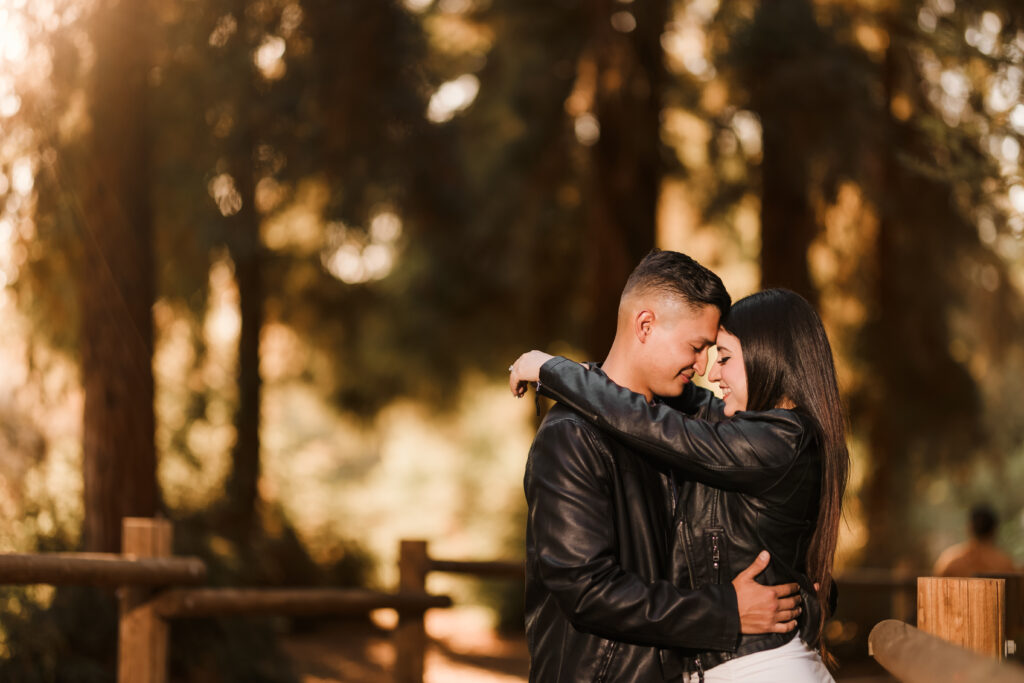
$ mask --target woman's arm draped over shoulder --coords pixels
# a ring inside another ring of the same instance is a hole
[[[715,422],[691,418],[666,405],[648,403],[644,396],[617,385],[601,372],[591,371],[568,359],[556,357],[543,364],[540,373],[540,391],[574,409],[590,422],[626,441],[664,466],[681,470],[697,481],[722,489],[757,493],[771,486],[793,463],[804,435],[803,424],[792,411],[780,410],[743,413],[731,419]]]

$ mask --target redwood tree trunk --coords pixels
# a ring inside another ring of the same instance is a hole
[[[592,149],[592,180],[589,201],[590,242],[582,248],[590,258],[590,304],[592,308],[587,346],[588,357],[600,358],[607,352],[615,333],[619,295],[631,270],[655,245],[657,203],[664,170],[660,132],[661,97],[666,74],[660,40],[668,17],[668,3],[664,0],[626,5],[610,0],[595,3],[593,51],[597,69],[594,110],[600,126],[600,136]],[[631,11],[637,26],[630,32],[615,30],[610,19],[614,13]]]
[[[796,291],[816,306],[818,293],[811,276],[808,260],[808,250],[819,231],[811,198],[822,180],[811,176],[811,160],[819,151],[815,133],[805,129],[806,117],[795,116],[792,108],[812,102],[818,106],[825,105],[807,94],[820,90],[819,73],[806,67],[805,62],[813,57],[806,48],[778,44],[776,37],[785,34],[787,24],[799,26],[803,39],[821,40],[822,33],[817,24],[812,5],[808,0],[791,0],[784,8],[765,1],[759,5],[752,27],[755,38],[757,66],[748,73],[748,87],[753,91],[752,106],[761,119],[762,131],[761,196],[761,288],[783,287]]]
[[[238,367],[237,371],[238,401],[235,418],[236,440],[232,453],[232,468],[226,487],[230,532],[242,541],[253,531],[258,497],[258,484],[260,473],[260,414],[262,385],[259,367],[259,343],[263,320],[263,284],[259,244],[258,219],[253,203],[252,167],[240,170],[238,190],[243,198],[243,209],[233,218],[231,254],[235,265],[235,274],[238,287],[241,323],[238,347]]]
[[[795,134],[787,124],[787,113],[779,111],[762,111],[763,140],[761,220],[761,288],[785,287],[802,295],[813,304],[817,303],[818,294],[811,277],[808,261],[808,249],[819,232],[809,198],[808,161],[795,150],[792,141]]]
[[[264,301],[258,212],[255,206],[255,155],[260,105],[255,88],[256,74],[252,64],[252,50],[261,36],[246,16],[247,0],[237,0],[235,14],[242,23],[241,40],[238,46],[238,80],[236,84],[235,109],[238,114],[238,122],[229,153],[231,161],[230,170],[242,200],[240,211],[228,218],[227,245],[234,264],[238,289],[241,324],[238,345],[237,377],[238,401],[235,417],[236,441],[232,451],[232,468],[226,484],[226,495],[228,532],[243,544],[254,530],[260,471],[260,412],[262,387],[259,364],[259,343],[263,322],[263,307]]]
[[[84,200],[84,264],[80,289],[82,320],[82,381],[85,394],[83,436],[84,521],[83,545],[91,551],[119,551],[122,516],[153,516],[158,508],[154,430],[152,355],[153,338],[151,312],[154,295],[147,98],[151,12],[143,0],[123,0],[119,3],[105,1],[97,11],[93,34],[96,56],[91,87],[92,130],[78,174]]]

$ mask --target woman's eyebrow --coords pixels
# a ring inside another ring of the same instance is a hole
[[[726,346],[719,344],[717,346],[719,353],[726,352],[730,352],[729,348]]]

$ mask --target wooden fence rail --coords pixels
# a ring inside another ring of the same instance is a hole
[[[525,567],[523,561],[471,561],[437,560],[431,559],[428,566],[429,571],[472,575],[479,577],[488,577],[514,579],[522,580],[525,576]]]
[[[125,518],[123,554],[68,553],[33,555],[0,554],[0,584],[100,585],[118,587],[119,612],[118,683],[167,683],[168,623],[170,619],[230,615],[362,615],[377,609],[395,609],[400,616],[394,634],[396,654],[395,675],[396,683],[422,683],[427,643],[424,615],[427,609],[452,606],[448,596],[427,594],[426,579],[433,572],[522,580],[526,571],[522,561],[468,561],[430,558],[427,541],[406,539],[400,542],[398,590],[394,594],[355,589],[286,588],[282,589],[231,588],[190,588],[206,581],[206,567],[199,558],[171,557],[172,527],[166,520]],[[870,649],[878,661],[901,680],[911,683],[951,680],[989,683],[1024,683],[1024,670],[966,651],[896,620],[879,623],[870,634]],[[836,580],[842,586],[890,591],[911,606],[916,579],[884,572],[857,571],[845,573]],[[1004,619],[1006,637],[1013,638],[1015,624],[1024,621],[1017,612]],[[918,613],[920,623],[943,623],[960,617],[953,616],[931,617]],[[1012,591],[996,590],[992,595],[1020,596],[1019,583],[1008,583]],[[979,609],[975,597],[972,614],[987,614],[999,606]],[[1002,644],[1004,628],[996,628],[994,638]],[[950,632],[960,635],[969,630],[955,625]],[[946,598],[934,602],[948,607]],[[973,617],[967,621],[976,625],[980,619]],[[922,580],[921,586],[931,586],[930,580]],[[979,591],[958,591],[968,596]]]
[[[515,579],[522,580],[525,575],[524,563],[520,561],[470,561],[434,559],[429,556],[427,540],[401,540],[399,551],[399,590],[426,595],[426,577],[431,572],[439,572],[463,574],[481,577]],[[426,649],[428,642],[423,611],[400,613],[398,626],[395,633],[397,651],[405,654],[396,657],[396,681],[403,683],[420,682],[423,678]]]
[[[80,553],[49,553],[45,554],[0,554],[0,585],[37,584],[68,585],[115,586],[130,584],[158,586],[165,585],[189,585],[203,583],[206,579],[206,567],[202,560],[195,558],[136,558],[120,554]]]
[[[331,615],[360,615],[378,609],[393,609],[401,613],[418,614],[427,609],[450,607],[453,601],[447,596],[421,594],[386,593],[357,589],[174,589],[165,592],[153,600],[153,608],[162,618],[181,618],[238,615],[275,615],[298,616]]]
[[[426,640],[424,631],[421,642],[415,642],[416,630],[422,631],[424,610],[452,605],[447,596],[425,594],[423,577],[417,578],[406,566],[398,593],[386,593],[356,589],[315,589],[179,588],[204,583],[207,569],[201,559],[171,557],[172,527],[165,519],[126,518],[123,523],[123,554],[72,553],[27,554],[0,554],[0,584],[96,585],[117,587],[119,606],[118,683],[167,683],[168,623],[170,619],[209,616],[244,615],[361,615],[377,609],[398,610],[400,623],[396,636],[397,683],[421,683]],[[418,665],[411,668],[404,664],[418,658]],[[421,561],[416,567],[426,568]]]
[[[890,673],[903,683],[942,683],[946,681],[960,683],[1024,683],[1024,668],[975,653],[919,630],[898,620],[885,620],[874,626],[869,637],[869,653]]]

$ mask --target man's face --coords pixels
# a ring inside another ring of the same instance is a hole
[[[685,303],[676,301],[655,311],[656,315],[644,344],[645,351],[643,360],[646,383],[653,394],[663,396],[676,396],[681,394],[687,382],[691,381],[695,374],[703,375],[707,369],[708,351],[713,344],[719,325],[720,313],[717,307],[709,305],[695,309]]]

